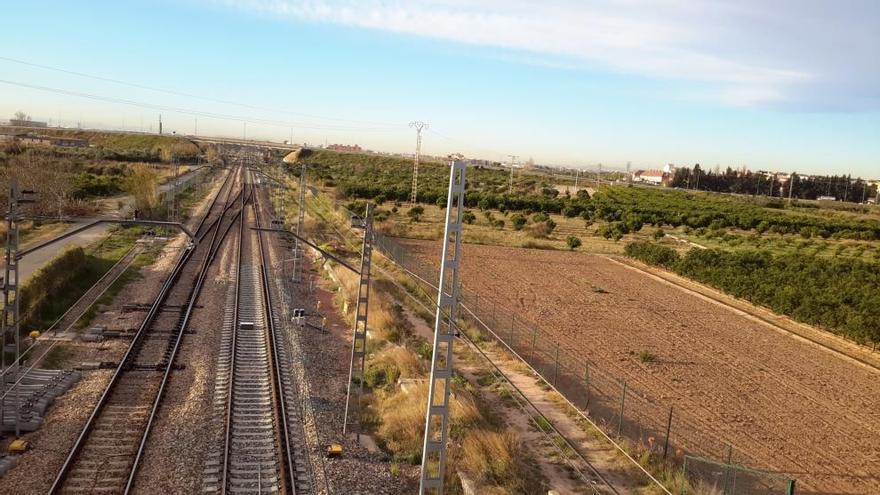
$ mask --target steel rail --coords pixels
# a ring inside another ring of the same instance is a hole
[[[274,371],[274,377],[279,418],[282,428],[281,432],[282,436],[284,463],[286,467],[286,475],[288,485],[290,489],[289,493],[296,494],[296,474],[290,436],[287,411],[287,398],[280,363],[274,319],[273,306],[269,279],[266,267],[268,256],[265,249],[262,232],[256,231],[260,254],[260,270],[263,282],[264,302],[264,309],[266,314],[269,337],[268,341],[271,348],[272,364]],[[256,226],[260,227],[261,223],[257,197],[255,193],[253,205]]]
[[[103,410],[121,377],[137,354],[148,330],[155,320],[172,289],[178,281],[185,267],[195,251],[195,246],[187,246],[175,264],[170,275],[165,281],[114,372],[97,403],[76,440],[49,490],[50,495],[58,493],[71,470],[84,445],[85,440],[94,428],[97,419]],[[211,214],[217,199],[228,182],[229,176],[227,177],[211,204],[211,206],[198,224],[199,229]],[[173,359],[169,359],[168,367],[173,366]],[[231,188],[226,191],[227,198]],[[181,336],[185,329],[181,328]],[[228,210],[224,209],[221,216]]]
[[[241,280],[242,246],[244,241],[245,207],[245,197],[241,195],[241,206],[239,214],[239,231],[236,258],[236,268],[235,293],[233,307],[233,325],[231,339],[230,354],[229,377],[228,383],[229,391],[227,396],[225,430],[222,471],[221,476],[221,494],[226,494],[229,468],[229,458],[232,430],[232,413],[234,389],[233,383],[234,379],[236,352],[236,345],[239,323],[239,309]]]
[[[197,300],[200,294],[209,270],[229,229],[219,236],[223,219],[229,210],[229,200],[227,203],[217,222],[217,228],[213,230],[209,251],[203,260],[199,271],[199,275],[195,285],[191,291],[179,332],[176,338],[156,396],[134,461],[131,469],[124,493],[128,494],[133,486],[137,471],[139,467],[155,417],[158,411],[181,343]]]

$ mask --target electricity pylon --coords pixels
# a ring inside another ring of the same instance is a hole
[[[421,134],[424,129],[428,128],[428,124],[421,121],[410,122],[409,126],[415,129],[417,134],[416,147],[416,152],[414,156],[414,161],[411,196],[410,202],[413,207],[416,204],[418,187],[418,173],[420,158],[421,139]]]

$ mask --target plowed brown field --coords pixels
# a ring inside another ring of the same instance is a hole
[[[707,434],[736,448],[739,463],[786,474],[797,479],[797,493],[847,494],[880,494],[880,373],[775,328],[749,316],[604,257],[579,253],[471,245],[464,245],[462,277],[465,286],[492,299],[557,336],[563,348],[583,355],[598,367],[654,400],[675,406],[677,433],[684,435],[692,428],[695,439]],[[404,241],[411,253],[436,266],[440,256],[438,242]],[[645,363],[637,357],[642,350],[656,355],[656,362]]]

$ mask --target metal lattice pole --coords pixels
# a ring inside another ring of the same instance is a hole
[[[367,336],[368,305],[370,288],[370,275],[372,244],[372,205],[368,203],[364,223],[364,235],[360,275],[356,305],[349,378],[347,389],[346,403],[343,430],[344,435],[349,431],[350,415],[354,417],[354,423],[357,427],[356,435],[361,433],[361,398],[363,391]]]
[[[176,222],[178,214],[178,198],[177,198],[179,182],[179,161],[176,156],[172,156],[172,160],[173,178],[170,192],[169,201],[168,222]]]
[[[420,494],[433,493],[442,494],[443,490],[449,420],[449,402],[453,363],[453,342],[455,334],[455,323],[458,309],[459,273],[461,258],[462,217],[466,167],[463,161],[454,161],[451,166],[446,214],[446,222],[442,253],[442,261],[438,286],[438,301],[436,313],[431,367],[420,479]]]
[[[412,185],[411,196],[410,202],[412,206],[416,206],[418,186],[418,176],[420,157],[420,151],[422,138],[421,134],[424,129],[428,127],[428,124],[420,121],[415,121],[408,124],[415,129],[417,134],[416,147],[416,152],[414,156],[414,161]]]
[[[17,373],[20,362],[20,335],[19,306],[20,298],[18,293],[19,277],[18,263],[19,259],[18,251],[19,247],[19,223],[21,219],[18,209],[19,204],[33,201],[22,197],[22,194],[31,194],[33,191],[19,191],[17,179],[13,177],[10,181],[9,200],[9,209],[7,213],[7,230],[5,256],[5,275],[3,279],[3,297],[2,320],[0,324],[0,354],[2,354],[2,369],[6,370],[7,341],[11,332],[15,359],[10,365]],[[19,388],[15,386],[15,437],[20,436],[20,403]],[[5,407],[5,399],[0,399],[0,431],[5,423],[3,412]],[[16,372],[4,376],[1,389],[5,389],[5,384],[8,376],[14,384],[16,380]]]
[[[300,175],[299,194],[299,202],[298,219],[296,229],[297,236],[302,236],[304,227],[303,228],[305,210],[306,172],[306,164],[302,162]],[[304,250],[298,238],[294,247],[294,271],[293,278],[294,282],[301,282],[304,262]]]

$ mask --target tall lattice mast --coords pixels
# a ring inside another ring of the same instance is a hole
[[[438,302],[436,311],[432,358],[420,480],[420,494],[443,494],[449,419],[449,404],[453,362],[453,344],[457,314],[461,252],[462,218],[466,167],[463,161],[454,161],[451,166],[446,215],[446,223],[442,253],[442,261],[438,286]]]
[[[428,124],[420,121],[412,121],[409,125],[416,130],[417,135],[416,146],[416,152],[414,156],[414,161],[411,196],[410,203],[414,206],[417,200],[418,184],[418,171],[419,167],[421,142],[422,138],[421,135],[422,131],[428,127]]]
[[[301,168],[299,190],[299,202],[298,219],[296,229],[296,233],[299,237],[303,236],[305,207],[306,187],[306,165],[303,161]],[[293,278],[294,282],[302,282],[303,267],[305,260],[304,250],[298,238],[294,247],[294,273]]]
[[[356,303],[349,380],[347,386],[347,394],[343,429],[343,433],[348,433],[350,424],[356,427],[356,434],[361,433],[361,399],[363,391],[367,337],[367,325],[370,282],[372,242],[372,205],[368,203],[363,225],[364,231],[360,276]]]

